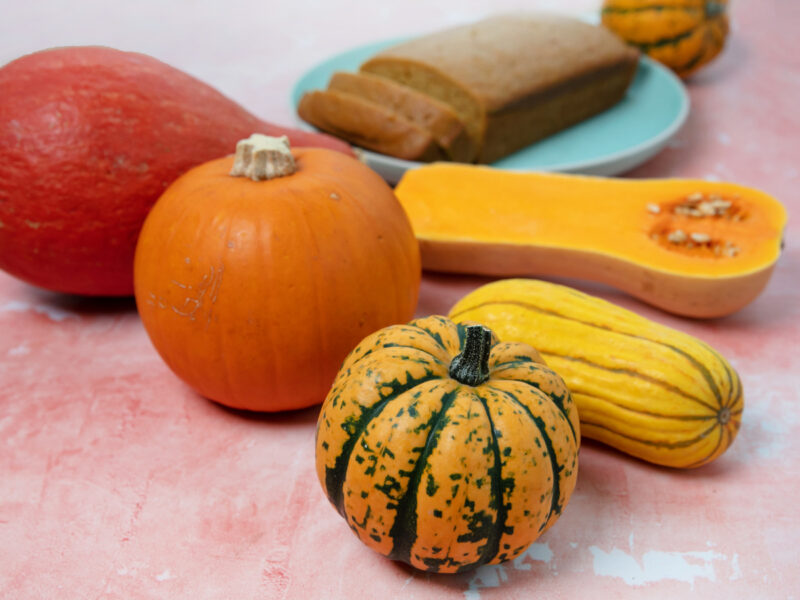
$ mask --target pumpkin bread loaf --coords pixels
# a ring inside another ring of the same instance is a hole
[[[468,133],[462,121],[450,106],[418,91],[385,78],[363,73],[341,72],[334,73],[328,85],[328,90],[336,90],[355,95],[391,110],[429,132],[450,160],[461,162],[471,162],[477,154],[477,144]]]
[[[400,115],[393,110],[357,96],[337,90],[316,90],[304,94],[298,106],[298,113],[301,118],[319,129],[347,140],[361,147],[398,158],[424,162],[439,160],[446,160],[446,156],[430,132]]]
[[[382,51],[361,66],[361,71],[384,77],[413,88],[451,105],[479,146],[478,162],[489,163],[608,108],[621,100],[635,73],[638,60],[638,51],[629,47],[607,30],[572,18],[538,13],[522,13],[490,17],[479,22],[423,36]]]

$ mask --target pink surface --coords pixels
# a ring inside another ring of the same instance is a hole
[[[0,274],[0,598],[190,598],[194,600],[224,598],[551,598],[614,597],[791,598],[800,595],[800,520],[795,509],[800,482],[800,419],[797,414],[800,325],[800,255],[797,240],[800,67],[799,4],[778,0],[739,0],[733,4],[734,32],[723,57],[688,82],[693,108],[688,124],[666,150],[631,177],[676,176],[731,180],[765,189],[786,203],[790,216],[786,250],[765,293],[752,305],[725,320],[692,321],[668,315],[601,286],[570,283],[707,341],[728,357],[743,379],[746,402],[740,437],[720,460],[696,471],[680,472],[647,465],[588,441],[582,447],[577,488],[560,521],[516,561],[455,576],[427,575],[382,558],[361,545],[326,500],[313,473],[313,437],[318,408],[270,417],[229,411],[194,394],[172,375],[153,350],[130,300],[104,301],[66,297],[38,290]],[[475,19],[489,12],[490,3],[443,0],[423,12],[423,2],[238,3],[232,10],[217,2],[136,2],[109,14],[109,3],[41,1],[5,7],[0,25],[0,62],[52,45],[98,43],[149,53],[204,79],[266,119],[293,122],[287,94],[294,80],[310,65],[349,46]],[[418,314],[443,313],[461,296],[486,280],[429,275],[423,281]],[[583,11],[596,8],[595,1],[539,2],[538,6]],[[493,10],[522,7],[523,2],[491,2]]]

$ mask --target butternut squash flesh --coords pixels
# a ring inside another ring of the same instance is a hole
[[[407,171],[395,190],[410,219],[421,246],[423,269],[498,276],[543,275],[581,278],[609,284],[664,310],[691,317],[718,317],[737,311],[756,298],[766,285],[780,253],[787,213],[781,203],[762,191],[732,183],[674,179],[635,180],[556,174],[508,172],[486,166],[435,164]]]

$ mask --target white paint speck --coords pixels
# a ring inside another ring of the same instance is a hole
[[[722,180],[720,178],[717,174],[713,173],[706,173],[703,178],[707,181],[717,182]]]
[[[129,572],[128,568],[127,567],[124,567],[117,569],[117,574],[123,576],[128,574]]]
[[[569,543],[570,547],[574,549],[578,547],[578,543],[574,542]]]
[[[731,138],[728,134],[724,133],[719,133],[717,136],[717,140],[718,140],[720,144],[727,146],[731,145]]]
[[[54,321],[59,322],[63,321],[68,318],[78,318],[78,315],[70,312],[44,305],[33,305],[27,302],[15,301],[11,301],[0,307],[0,313],[7,312],[27,312],[31,311],[38,314],[42,314]]]
[[[9,349],[6,353],[10,356],[24,356],[30,354],[31,350],[29,347],[24,344],[21,344],[17,346]]]
[[[755,458],[767,463],[785,455],[792,442],[792,433],[800,423],[800,415],[790,411],[779,412],[775,409],[783,400],[785,389],[776,387],[770,383],[769,374],[752,376],[753,389],[762,384],[764,392],[756,403],[750,403],[747,408],[747,418],[742,425],[742,432],[743,447],[737,448],[735,443],[730,452],[736,460],[745,461],[751,466]]]
[[[172,579],[174,579],[174,577],[169,570],[169,568],[161,573],[155,576],[155,579],[160,582]]]
[[[481,596],[479,590],[483,588],[496,588],[500,587],[501,583],[508,580],[508,576],[505,571],[505,567],[502,565],[484,565],[478,568],[469,583],[468,589],[464,592],[465,600],[480,600]]]
[[[668,580],[682,581],[693,585],[696,578],[703,578],[714,582],[716,578],[713,562],[727,557],[712,551],[696,552],[672,552],[650,551],[643,554],[640,563],[637,559],[617,548],[607,552],[595,546],[588,548],[593,556],[593,567],[596,575],[620,578],[629,586],[640,586],[647,583]]]
[[[478,568],[469,583],[469,588],[464,592],[465,600],[481,600],[480,590],[486,588],[497,588],[509,579],[506,569],[510,567],[519,571],[530,571],[532,567],[530,560],[541,562],[550,565],[554,555],[547,543],[534,543],[523,553],[510,562],[498,565],[485,565]]]
[[[739,558],[738,554],[734,554],[731,560],[731,565],[732,573],[730,577],[730,581],[741,579],[742,575],[741,569],[739,565]]]
[[[531,570],[531,565],[526,560],[527,558],[548,564],[552,561],[554,555],[547,543],[534,543],[523,553],[514,559],[512,564],[516,570]]]

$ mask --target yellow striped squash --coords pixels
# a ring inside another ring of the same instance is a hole
[[[531,279],[506,279],[487,284],[466,295],[451,309],[450,316],[455,322],[476,321],[492,329],[505,339],[524,342],[536,348],[550,367],[564,379],[578,408],[582,436],[600,441],[639,458],[661,465],[686,468],[700,466],[717,458],[730,446],[740,427],[743,405],[742,387],[737,373],[719,353],[699,339],[654,322],[606,301],[557,284]]]
[[[364,339],[346,359],[322,407],[317,426],[316,445],[317,476],[327,496],[362,542],[381,554],[429,572],[457,572],[514,558],[557,520],[575,487],[580,436],[576,410],[563,380],[543,364],[536,350],[522,343],[499,343],[487,327],[454,323],[444,317],[433,316],[380,330]]]

